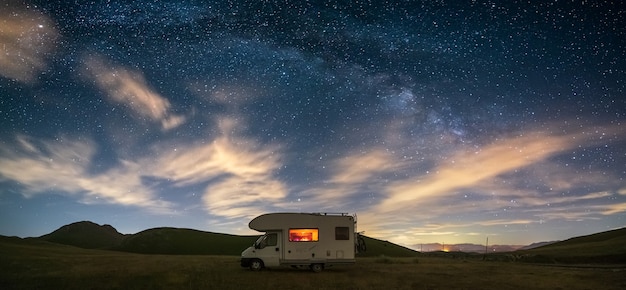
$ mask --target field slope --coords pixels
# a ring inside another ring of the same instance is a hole
[[[88,249],[52,243],[36,239],[24,239],[0,236],[0,289],[222,289],[296,289],[301,290],[324,289],[481,289],[485,290],[492,289],[626,289],[623,268],[573,268],[540,266],[531,264],[428,257],[412,258],[357,258],[357,264],[331,267],[320,273],[283,267],[256,272],[240,267],[237,256],[187,255],[146,255],[106,250]]]
[[[521,255],[520,261],[535,262],[562,263],[575,264],[593,263],[616,264],[626,264],[626,228],[622,228],[614,230],[573,238],[567,240],[528,250],[522,250],[515,252]]]

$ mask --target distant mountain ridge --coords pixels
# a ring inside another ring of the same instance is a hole
[[[481,253],[506,252],[510,252],[526,247],[522,245],[488,245],[486,249],[485,245],[467,243],[457,244],[425,243],[427,244],[415,244],[411,246],[421,252],[434,252],[438,251],[451,252]]]

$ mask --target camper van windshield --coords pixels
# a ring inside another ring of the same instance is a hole
[[[264,235],[262,236],[261,236],[255,241],[254,246],[257,247],[259,246],[257,245],[261,245],[260,244],[265,237],[265,235]]]

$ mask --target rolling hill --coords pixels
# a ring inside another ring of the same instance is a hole
[[[419,256],[421,253],[412,249],[395,244],[390,242],[377,239],[365,236],[361,236],[364,238],[366,246],[366,251],[361,253],[356,254],[359,257],[376,257],[380,256],[393,257],[412,257]]]
[[[240,255],[243,250],[252,244],[259,236],[243,236],[209,232],[187,229],[166,227],[149,229],[135,234],[123,235],[109,225],[99,225],[92,222],[83,221],[63,226],[49,234],[34,239],[60,244],[74,246],[87,249],[101,249],[144,254],[202,255]],[[417,251],[388,242],[364,236],[367,247],[367,251],[358,255],[365,257],[379,256],[396,257],[413,257],[419,255]]]
[[[174,228],[156,228],[149,229],[127,237],[118,245],[110,249],[121,251],[134,253],[151,254],[204,255],[239,255],[246,248],[253,244],[253,243],[259,236],[241,236],[217,233],[198,231],[198,230]]]
[[[622,228],[614,230],[583,236],[571,238],[570,239],[527,250],[520,250],[515,252],[518,256],[520,261],[531,262],[560,263],[564,263],[569,264],[574,263],[578,264],[587,263],[613,263],[626,264],[626,228]]]
[[[63,226],[51,233],[42,236],[37,239],[55,243],[75,246],[88,249],[105,249],[110,248],[119,244],[125,239],[125,235],[119,233],[116,229],[109,225],[100,225],[87,221],[82,221]]]
[[[83,221],[64,226],[49,234],[36,238],[29,239],[79,247],[87,249],[102,249],[133,253],[150,254],[195,255],[230,255],[237,256],[246,248],[251,245],[258,236],[244,236],[207,232],[192,229],[172,228],[165,227],[149,229],[135,234],[123,235],[109,225],[100,225],[90,222]],[[575,264],[593,263],[626,264],[626,228],[578,237],[530,249],[525,249],[504,253],[487,255],[491,259],[500,259],[534,263],[552,263]],[[415,257],[423,254],[411,249],[390,242],[364,236],[367,248],[366,252],[357,254],[361,257],[375,257],[379,256],[394,257]],[[453,256],[462,256],[462,252],[454,252]],[[440,255],[448,256],[447,252]]]

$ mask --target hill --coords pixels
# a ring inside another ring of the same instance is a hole
[[[191,254],[212,255],[239,255],[246,248],[253,244],[253,243],[259,236],[241,236],[200,231],[191,229],[169,228],[154,228],[131,235],[124,239],[121,244],[112,249],[115,250],[135,253],[150,254],[168,254],[187,255]]]
[[[560,241],[545,241],[543,242],[539,242],[533,243],[529,245],[523,247],[517,250],[528,250],[540,247],[549,245]]]
[[[125,235],[121,234],[110,225],[99,225],[92,222],[83,221],[64,226],[48,234],[35,239],[87,249],[103,249],[134,253],[149,254],[198,255],[240,255],[243,250],[252,244],[259,236],[244,236],[207,232],[197,230],[166,227],[149,229],[135,234]],[[413,257],[419,255],[419,252],[393,243],[363,236],[368,251],[357,255],[363,257],[381,256],[394,257]]]
[[[49,234],[47,234],[42,236],[37,239],[55,243],[75,246],[88,249],[105,249],[110,248],[119,244],[124,240],[125,236],[109,225],[99,225],[89,221],[82,221],[63,226]]]
[[[516,255],[520,261],[529,262],[563,263],[573,264],[594,263],[615,263],[626,264],[626,228],[622,228],[614,230],[578,237],[527,250],[515,251]]]
[[[359,257],[375,257],[379,256],[396,257],[413,257],[421,255],[416,251],[409,248],[398,245],[390,242],[368,237],[366,236],[361,236],[364,238],[366,246],[366,251],[361,253],[356,254]]]

